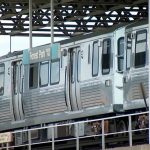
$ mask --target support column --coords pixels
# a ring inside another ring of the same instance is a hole
[[[9,146],[8,142],[7,144],[6,142],[6,150],[9,150],[8,146],[9,148]]]
[[[29,129],[28,134],[28,150],[31,150],[31,131]]]
[[[55,139],[54,135],[55,137],[54,131],[54,127],[55,126],[51,127],[52,135],[52,150],[55,150],[54,139]]]
[[[102,120],[102,150],[105,150],[105,132],[104,127],[105,129],[104,124],[104,120]]]
[[[79,150],[79,124],[77,124],[79,123],[75,124],[76,131],[75,129],[76,133],[75,132],[76,135],[76,150]]]
[[[54,40],[54,28],[53,30],[54,26],[54,14],[53,10],[54,8],[54,4],[53,0],[51,0],[51,4],[50,2],[51,6],[50,5],[51,9],[51,21],[50,19],[51,27],[51,46],[53,44]]]
[[[148,47],[149,61],[149,145],[150,143],[150,0],[148,2]]]
[[[131,116],[128,117],[129,123],[129,144],[131,148],[132,146],[132,121]]]
[[[29,0],[29,50],[33,49],[32,48],[32,0]]]
[[[12,38],[10,34],[10,53],[12,51],[12,47],[11,49],[12,43],[11,45],[12,41]]]

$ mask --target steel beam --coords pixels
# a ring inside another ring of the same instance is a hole
[[[112,26],[118,23],[125,22],[130,22],[136,20],[140,18],[147,19],[148,17],[148,4],[147,0],[106,0],[108,1],[102,0],[81,0],[80,2],[77,0],[54,0],[54,5],[55,9],[54,12],[53,17],[51,17],[50,4],[49,5],[50,0],[44,0],[42,1],[38,0],[34,0],[33,4],[32,13],[32,31],[38,31],[36,34],[40,36],[45,35],[42,33],[50,34],[46,32],[48,32],[46,27],[50,28],[51,20],[53,20],[54,25],[54,35],[56,31],[57,32],[62,33],[63,31],[64,36],[72,36],[79,33],[90,32],[97,28],[104,27],[109,27],[111,23]],[[17,0],[6,1],[0,0],[0,35],[16,35],[20,34],[26,35],[22,32],[29,32],[29,2],[26,0],[21,1]]]

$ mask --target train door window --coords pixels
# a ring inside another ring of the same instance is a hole
[[[23,66],[24,65],[20,64],[20,78],[19,76],[20,80],[20,84],[21,82],[20,87],[20,93],[24,92],[23,91]]]
[[[60,79],[60,59],[58,59],[56,60],[51,62],[51,71],[50,82],[53,86],[53,84],[58,84]]]
[[[81,51],[78,51],[77,62],[77,81],[79,82],[80,81],[81,69]]]
[[[42,88],[42,86],[47,86],[49,81],[49,63],[47,60],[46,62],[42,62],[40,63],[40,67],[39,80],[39,84]]]
[[[126,54],[126,69],[130,69],[131,62],[131,58],[132,44],[131,33],[128,33],[127,36],[127,41]]]
[[[29,80],[29,88],[37,88],[38,86],[38,63],[34,63],[36,64],[31,64],[30,67]]]
[[[135,52],[135,66],[136,68],[145,66],[146,60],[146,54],[147,40],[147,31],[145,30],[140,30],[142,31],[137,31],[136,36]]]
[[[93,43],[93,47],[92,60],[92,76],[97,76],[99,71],[99,54],[98,41],[96,41]]]
[[[118,71],[121,72],[123,71],[123,67],[124,53],[124,37],[122,37],[118,39]]]
[[[60,60],[61,64],[60,62],[61,65],[60,65],[62,69],[63,63],[63,53],[65,52],[61,51],[61,60],[60,58],[61,62]]]
[[[75,65],[76,53],[74,52],[75,51],[71,52],[70,56],[71,54],[70,58],[71,68],[70,67],[71,71],[71,82],[74,83],[75,75]]]
[[[5,76],[4,71],[5,69],[4,64],[0,64],[0,95],[3,95],[4,93],[4,74]]]
[[[91,62],[91,55],[90,44],[88,46],[88,64],[92,63]]]
[[[105,39],[104,41],[103,39],[103,43],[102,58],[102,73],[103,75],[108,74],[109,74],[110,70],[110,58],[111,44],[111,40],[109,39]]]
[[[14,61],[13,67],[14,65],[13,70],[13,84],[14,94],[17,94],[18,92],[18,80],[21,78],[17,75],[19,75],[19,67]]]

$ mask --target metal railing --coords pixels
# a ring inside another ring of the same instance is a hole
[[[44,127],[22,130],[12,132],[13,138],[13,142],[8,144],[9,143],[5,143],[3,147],[0,149],[11,149],[19,147],[29,147],[26,149],[31,150],[33,145],[34,146],[43,144],[50,143],[51,147],[52,150],[55,150],[55,146],[59,146],[56,144],[62,142],[67,142],[71,141],[71,143],[73,143],[76,148],[76,150],[79,150],[83,140],[88,139],[95,139],[100,142],[99,143],[100,148],[104,150],[106,146],[107,140],[107,138],[111,136],[112,136],[114,140],[118,135],[121,135],[122,137],[126,137],[130,147],[133,145],[133,135],[139,132],[145,132],[150,128],[146,127],[140,128],[136,128],[135,121],[137,116],[141,116],[143,115],[148,116],[148,112],[143,112],[141,113],[137,113],[117,116],[98,119],[84,121],[67,123],[63,124],[48,125]],[[117,121],[118,119],[118,125],[119,121],[123,119],[126,124],[126,128],[120,129],[121,130],[115,129],[117,125],[115,125]],[[107,133],[105,130],[105,121],[109,121],[112,127]],[[91,127],[92,129],[94,123],[99,123],[97,128],[98,132],[91,130]],[[44,134],[39,135],[39,133],[43,133],[44,131]],[[65,135],[61,135],[62,131]],[[45,136],[46,134],[46,137],[42,137]],[[87,129],[89,128],[90,130]]]

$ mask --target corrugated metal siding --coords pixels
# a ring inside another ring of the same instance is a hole
[[[127,86],[128,90],[127,88],[128,92],[127,99],[130,100],[128,99],[132,100],[139,99],[143,99],[143,97],[140,84],[141,82],[142,84],[143,85],[146,98],[148,97],[148,73],[147,75],[145,74],[141,75],[143,76],[133,76],[131,80],[130,79],[131,84],[129,86],[128,88]]]
[[[95,85],[94,85],[83,87],[81,87],[81,97],[82,107],[85,108],[97,106],[99,106],[105,103],[106,103],[106,97],[105,97],[103,92],[102,91],[101,85],[99,84]]]
[[[37,116],[45,114],[50,114],[55,113],[62,112],[67,110],[67,105],[66,107],[64,92],[63,90],[59,91],[49,91],[51,90],[44,91],[34,90],[34,92],[32,91],[33,92],[24,93],[23,100],[24,104],[23,104],[25,115],[25,117]]]
[[[10,99],[7,97],[1,97],[0,100],[0,122],[11,121],[11,117],[10,104]]]

